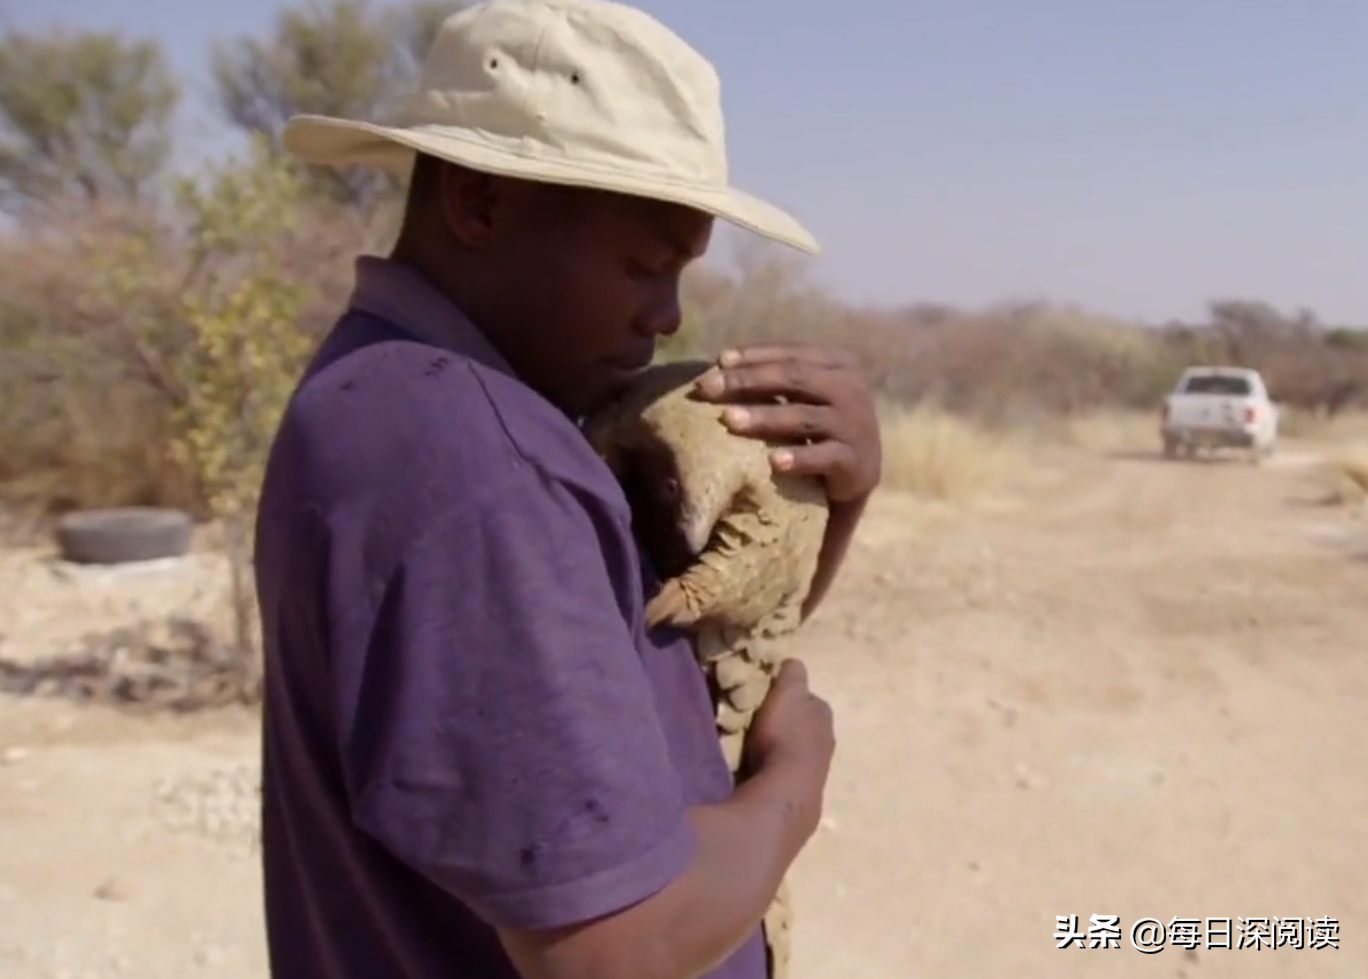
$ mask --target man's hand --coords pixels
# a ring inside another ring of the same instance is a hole
[[[805,345],[774,345],[727,351],[719,359],[719,366],[699,379],[698,393],[704,400],[732,403],[725,419],[730,429],[740,435],[764,438],[787,444],[772,453],[772,464],[777,471],[815,475],[823,479],[832,510],[817,569],[802,611],[805,620],[825,597],[845,557],[868,498],[880,481],[882,461],[881,436],[872,396],[852,356],[841,350]],[[765,404],[779,395],[787,403]]]
[[[876,487],[881,475],[881,439],[873,398],[853,356],[839,349],[796,344],[752,347],[723,352],[718,367],[699,380],[698,394],[707,401],[733,403],[724,418],[730,429],[739,434],[789,443],[771,455],[776,471],[816,475],[824,480],[831,503],[838,505],[863,502]],[[777,397],[784,398],[784,404],[763,404]]]
[[[783,663],[765,699],[757,711],[747,735],[746,753],[748,767],[753,773],[767,768],[789,765],[810,775],[813,789],[819,793],[826,782],[835,749],[835,737],[832,711],[829,704],[810,690],[806,667],[795,658]]]

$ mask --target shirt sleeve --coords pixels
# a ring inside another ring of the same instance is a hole
[[[694,847],[679,776],[672,762],[624,600],[635,554],[626,522],[595,499],[525,466],[476,504],[448,515],[408,549],[380,592],[366,641],[338,644],[364,651],[343,667],[338,696],[346,780],[355,821],[362,830],[495,927],[557,928],[614,912],[653,895],[686,869]]]

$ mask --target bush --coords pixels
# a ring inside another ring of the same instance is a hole
[[[338,210],[300,196],[296,175],[258,146],[244,158],[227,161],[194,183],[181,182],[165,208],[71,209],[42,227],[26,227],[0,243],[0,493],[12,502],[41,505],[48,511],[129,504],[184,506],[204,518],[221,511],[258,476],[264,447],[295,374],[349,290],[353,253],[374,234]]]
[[[281,415],[314,342],[303,328],[303,316],[313,296],[310,278],[291,275],[288,248],[297,231],[302,187],[298,178],[258,143],[250,159],[240,166],[225,166],[214,173],[205,188],[186,181],[177,189],[187,223],[187,256],[191,272],[175,309],[175,321],[145,324],[148,343],[164,351],[163,370],[175,388],[173,448],[177,458],[189,468],[210,511],[221,518],[253,511],[268,449]]]

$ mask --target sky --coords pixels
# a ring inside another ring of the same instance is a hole
[[[1357,0],[776,0],[638,0],[641,5],[710,58],[720,73],[733,179],[740,186],[790,209],[809,226],[825,248],[812,270],[817,279],[851,301],[884,304],[936,302],[970,305],[1046,299],[1145,320],[1200,316],[1209,300],[1226,297],[1263,299],[1285,309],[1309,306],[1328,322],[1368,324],[1368,269],[1363,248],[1368,228],[1368,3]],[[209,148],[227,146],[205,95],[207,54],[212,38],[268,30],[282,0],[0,0],[0,25],[33,28],[55,25],[113,27],[161,39],[191,90],[182,126]]]

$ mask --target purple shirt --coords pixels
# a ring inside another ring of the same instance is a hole
[[[266,656],[263,767],[263,839],[267,927],[272,973],[278,979],[517,979],[493,929],[560,927],[620,910],[660,890],[689,865],[695,845],[685,807],[728,798],[732,782],[716,740],[706,685],[684,637],[643,629],[643,605],[651,579],[636,549],[625,496],[572,421],[520,382],[471,324],[416,273],[393,261],[363,257],[349,308],[326,339],[286,412],[269,461],[257,527],[256,568]],[[750,940],[712,979],[762,979],[766,973],[759,929]]]

